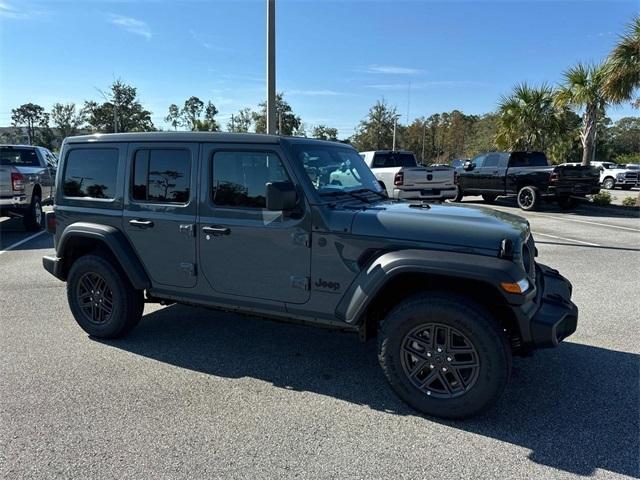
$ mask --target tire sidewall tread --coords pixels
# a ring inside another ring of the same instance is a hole
[[[115,338],[123,336],[135,327],[140,320],[144,309],[144,304],[142,292],[134,289],[128,279],[102,255],[89,254],[78,258],[73,264],[69,272],[67,283],[67,295],[70,308],[77,322],[86,333],[97,338]],[[78,304],[75,293],[77,284],[82,275],[93,271],[103,277],[113,292],[114,309],[110,320],[104,325],[93,324],[86,319]]]
[[[498,324],[483,307],[462,296],[445,293],[423,293],[407,299],[394,308],[381,324],[378,345],[379,362],[391,386],[402,399],[415,409],[428,415],[454,419],[464,418],[480,413],[495,403],[506,387],[510,375],[512,359],[511,350],[504,333]],[[454,327],[472,341],[480,357],[480,376],[470,391],[459,397],[448,399],[430,398],[415,388],[406,377],[402,367],[399,350],[404,337],[409,331],[422,323],[429,322],[443,323]],[[445,317],[436,317],[444,313]]]

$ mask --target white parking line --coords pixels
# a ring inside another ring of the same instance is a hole
[[[533,234],[536,235],[544,236],[556,239],[572,242],[574,242],[590,246],[594,246],[598,247],[602,245],[583,241],[580,240],[567,238],[539,232],[536,232],[532,231]]]
[[[543,214],[542,216],[559,220],[566,220],[581,223],[589,224],[618,229],[636,232],[640,233],[640,229],[615,225],[607,224],[596,222],[589,221],[566,217],[558,217],[550,215]]]
[[[44,230],[41,231],[36,233],[11,245],[4,249],[5,250],[0,250],[0,255],[1,255],[37,237],[47,232]]]

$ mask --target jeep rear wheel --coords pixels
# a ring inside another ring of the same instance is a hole
[[[391,386],[402,399],[415,409],[428,415],[445,418],[463,418],[479,413],[492,405],[502,393],[508,381],[511,365],[511,351],[505,335],[495,320],[479,305],[463,297],[444,293],[424,293],[407,299],[394,308],[382,323],[379,338],[379,361]]]
[[[75,261],[70,270],[67,280],[67,294],[70,307],[75,319],[82,329],[90,335],[99,338],[113,338],[123,336],[136,326],[142,317],[144,302],[142,291],[134,289],[127,278],[103,256],[97,255],[85,255]]]

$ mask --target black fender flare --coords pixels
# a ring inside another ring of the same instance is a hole
[[[105,247],[114,255],[135,289],[147,289],[151,287],[151,282],[141,262],[127,239],[123,233],[115,227],[85,222],[77,222],[67,226],[63,231],[61,235],[56,249],[58,257],[64,259],[66,249],[71,239],[76,238],[83,238],[96,240],[104,244]]]
[[[525,295],[509,294],[500,287],[501,282],[515,283],[526,275],[523,269],[512,261],[494,257],[457,252],[433,251],[408,249],[385,253],[376,258],[360,272],[349,287],[336,309],[336,316],[347,323],[357,325],[362,322],[367,307],[386,283],[396,276],[405,273],[417,273],[482,282],[493,286],[505,300],[506,304],[523,304],[535,294],[535,287]]]

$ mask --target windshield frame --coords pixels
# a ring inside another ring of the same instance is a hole
[[[304,138],[295,138],[283,139],[281,144],[286,151],[290,164],[296,173],[296,177],[300,182],[311,204],[320,205],[334,204],[338,199],[341,201],[362,202],[347,192],[361,190],[369,186],[362,184],[356,186],[323,190],[327,193],[344,191],[344,195],[335,194],[327,195],[320,195],[324,191],[316,188],[306,171],[303,164],[298,158],[299,149],[303,146],[307,146],[317,148],[330,148],[343,149],[352,153],[355,159],[361,162],[363,167],[369,172],[377,187],[377,192],[384,193],[375,175],[371,170],[355,148],[348,144]],[[379,195],[375,195],[382,201],[383,197]]]

